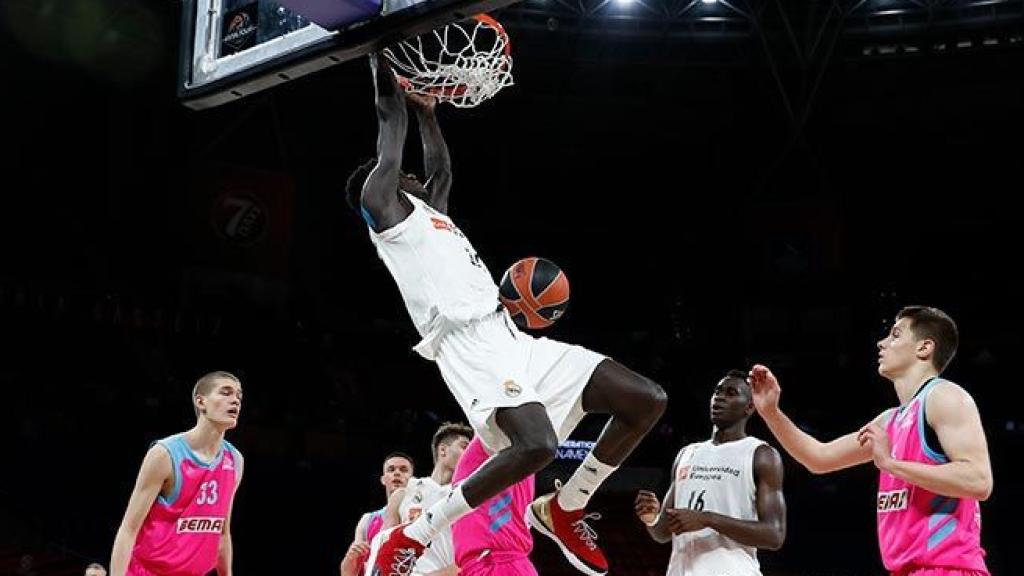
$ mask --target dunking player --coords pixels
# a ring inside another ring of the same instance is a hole
[[[449,491],[455,469],[465,448],[473,436],[473,429],[463,424],[445,422],[439,427],[432,437],[431,444],[434,466],[431,476],[410,479],[406,487],[395,491],[389,499],[384,517],[383,530],[416,520],[425,510],[446,496]],[[425,552],[415,563],[413,573],[426,575],[450,572],[454,573],[455,562],[450,529],[444,529],[438,534]]]
[[[980,540],[980,501],[987,500],[992,488],[992,476],[985,434],[973,398],[959,386],[938,376],[951,362],[958,345],[958,331],[952,317],[933,307],[913,306],[902,309],[888,335],[878,342],[878,372],[892,382],[901,405],[885,411],[858,431],[823,444],[798,428],[779,408],[780,386],[774,375],[765,366],[755,366],[750,375],[756,408],[784,449],[812,472],[821,474],[872,461],[880,472],[877,512],[878,535],[883,563],[896,576],[947,576],[988,575]]]
[[[484,444],[496,455],[412,524],[392,531],[374,561],[382,574],[406,575],[407,556],[417,556],[442,529],[488,499],[550,463],[560,440],[565,439],[586,412],[608,413],[612,416],[592,453],[559,491],[540,497],[530,508],[531,525],[555,540],[572,564],[587,574],[598,576],[607,573],[607,562],[584,518],[584,508],[593,492],[629,454],[663,413],[667,398],[659,385],[588,349],[521,333],[498,303],[498,288],[474,248],[447,214],[451,177],[449,155],[437,122],[432,99],[409,95],[418,117],[428,178],[426,186],[400,170],[407,127],[406,97],[385,58],[372,57],[379,128],[376,159],[359,168],[348,180],[347,192],[351,206],[360,211],[369,226],[371,240],[398,285],[409,314],[423,339],[414,349],[437,364],[444,379]]]
[[[121,525],[115,538],[110,566],[110,576],[156,576],[166,574],[181,576],[203,576],[215,568],[219,576],[230,576],[232,572],[232,549],[230,519],[234,496],[243,474],[243,457],[224,437],[225,431],[236,427],[242,400],[241,382],[228,372],[212,372],[201,377],[194,387],[192,396],[197,422],[191,430],[156,441],[145,456]]]
[[[370,551],[369,543],[382,528],[387,504],[376,511],[364,513],[360,518],[356,526],[354,539],[341,562],[340,567],[341,576],[354,576],[363,572],[363,564]],[[380,482],[384,488],[387,501],[395,491],[406,486],[414,471],[414,462],[411,456],[396,450],[385,457]]]
[[[754,409],[746,372],[733,370],[718,382],[711,397],[710,414],[714,429],[710,440],[685,446],[678,454],[672,469],[672,483],[666,495],[663,509],[654,493],[640,490],[635,505],[636,514],[648,524],[648,531],[654,540],[661,543],[672,541],[672,552],[666,576],[760,576],[757,548],[777,550],[785,540],[786,512],[782,488],[783,466],[778,452],[766,443],[746,434],[746,424]]]
[[[451,528],[456,562],[460,576],[537,576],[537,571],[529,559],[533,544],[533,539],[525,519],[525,513],[534,498],[534,476],[530,475],[514,484],[453,523]],[[472,440],[465,450],[453,476],[453,483],[461,482],[483,465],[490,456],[478,437]]]

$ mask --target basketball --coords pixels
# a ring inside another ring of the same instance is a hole
[[[503,275],[500,285],[500,299],[518,326],[525,329],[542,329],[550,326],[563,315],[568,305],[570,293],[568,278],[557,265],[546,259],[535,257],[528,257],[515,262]]]

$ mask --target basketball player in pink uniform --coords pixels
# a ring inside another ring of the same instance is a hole
[[[230,576],[232,572],[232,551],[230,519],[234,496],[243,472],[243,457],[224,437],[225,432],[237,425],[242,399],[241,382],[228,372],[212,372],[199,379],[193,390],[193,402],[197,417],[197,424],[191,430],[156,441],[145,456],[122,522],[114,541],[110,576],[203,576],[215,568],[219,576]]]
[[[356,170],[345,187],[350,204],[365,218],[372,243],[397,284],[408,311],[422,339],[413,349],[435,363],[470,423],[494,457],[411,524],[392,530],[374,560],[381,576],[405,576],[433,538],[461,516],[552,462],[558,446],[588,412],[611,414],[611,418],[592,452],[561,489],[538,498],[528,511],[532,527],[554,540],[574,567],[591,576],[603,576],[609,568],[584,507],[602,482],[614,471],[660,418],[668,400],[659,385],[588,349],[521,333],[499,302],[497,284],[467,238],[447,215],[451,175],[449,154],[436,119],[433,99],[410,94],[408,102],[415,107],[423,143],[427,185],[400,171],[408,121],[407,98],[385,57],[371,56],[379,127],[376,159]]]
[[[877,512],[878,536],[883,563],[894,576],[988,576],[980,539],[981,522],[979,502],[988,499],[993,483],[986,438],[981,423],[979,412],[971,396],[959,386],[938,376],[951,362],[958,345],[958,332],[954,321],[942,311],[932,307],[913,306],[902,309],[888,335],[878,342],[878,372],[893,383],[900,405],[885,411],[859,430],[823,444],[798,428],[778,407],[781,390],[776,377],[764,366],[755,366],[750,374],[756,408],[784,449],[812,472],[820,474],[872,461],[880,472]]]
[[[455,556],[460,576],[537,576],[537,571],[528,558],[534,543],[525,519],[525,512],[534,499],[534,476],[530,475],[514,484],[453,523],[452,528]],[[479,438],[474,438],[463,453],[453,477],[453,483],[457,484],[467,478],[487,461],[490,457]]]
[[[385,506],[375,511],[364,513],[361,517],[356,526],[354,539],[343,559],[339,568],[342,576],[354,576],[363,572],[363,564],[369,553],[369,542],[383,528],[387,503]],[[395,451],[386,456],[383,465],[383,470],[380,481],[385,490],[387,501],[395,491],[405,487],[414,473],[414,462],[411,456],[399,451]]]
[[[390,500],[393,493],[398,490],[406,487],[415,470],[413,459],[405,453],[396,451],[389,454],[385,459],[383,465],[383,470],[380,481],[386,492],[386,500]],[[369,542],[380,530],[384,523],[384,514],[387,508],[387,503],[381,509],[363,514],[357,524],[354,542]]]

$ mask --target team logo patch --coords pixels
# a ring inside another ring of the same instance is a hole
[[[213,517],[189,517],[178,519],[177,526],[177,533],[221,533],[223,530],[224,519]]]
[[[503,384],[505,391],[506,396],[513,398],[517,397],[522,393],[522,388],[512,380],[506,380]]]
[[[676,480],[684,480],[688,478],[690,469],[690,466],[681,466],[678,470]]]
[[[430,219],[435,229],[448,231],[450,232],[454,232],[455,228],[453,224],[444,220],[435,217],[431,217]]]
[[[878,512],[887,512],[903,510],[907,509],[908,493],[907,489],[885,492],[878,492],[877,507]]]

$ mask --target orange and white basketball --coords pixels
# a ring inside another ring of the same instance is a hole
[[[529,257],[515,262],[505,273],[500,284],[500,299],[507,309],[518,326],[522,328],[537,329],[549,327],[564,314],[569,302],[570,291],[568,279],[564,273],[558,266],[546,259],[535,257]]]

